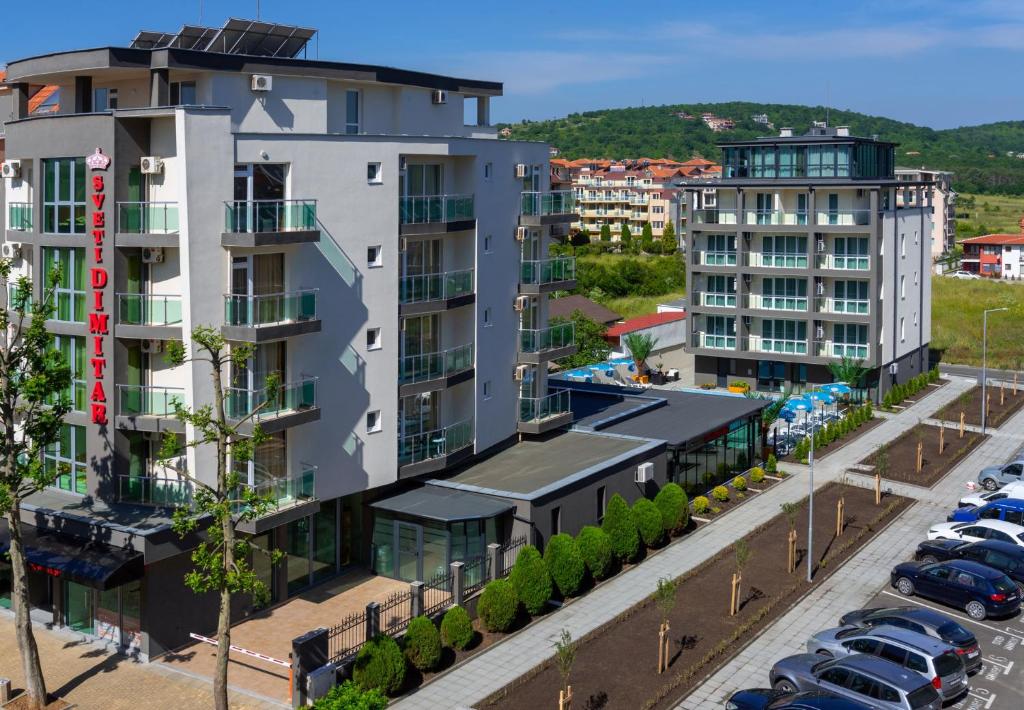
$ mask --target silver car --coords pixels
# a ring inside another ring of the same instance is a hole
[[[839,658],[858,653],[877,656],[919,673],[935,687],[944,701],[959,697],[968,690],[967,675],[963,662],[952,645],[922,633],[893,627],[878,627],[865,629],[854,626],[845,626],[823,631],[811,637],[806,643],[807,651],[830,658]]]
[[[799,654],[782,659],[773,666],[768,676],[774,689],[785,692],[823,690],[867,705],[878,710],[940,710],[943,702],[936,689],[919,674],[876,656],[856,654],[837,659],[827,660],[816,654]]]
[[[1005,464],[997,466],[986,467],[978,475],[978,484],[988,491],[994,491],[1010,483],[1021,481],[1024,470],[1024,460],[1016,460]]]

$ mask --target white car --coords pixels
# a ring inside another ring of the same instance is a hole
[[[985,540],[996,540],[1015,544],[1024,548],[1024,526],[1000,520],[987,519],[970,522],[948,522],[935,524],[930,527],[927,534],[928,540],[962,540],[968,542],[975,542]]]
[[[963,270],[959,270],[948,273],[948,276],[959,279],[980,279],[981,277],[977,274],[969,271]]]
[[[1024,499],[1024,481],[1016,481],[1008,484],[996,491],[975,493],[962,498],[958,502],[958,507],[974,506],[979,507],[986,503],[1007,498],[1020,499]]]

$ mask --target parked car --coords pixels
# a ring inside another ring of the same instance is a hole
[[[735,692],[726,703],[726,710],[870,710],[871,706],[822,691],[812,691],[796,693],[783,693],[770,688],[757,688]]]
[[[1000,571],[1007,575],[1017,585],[1019,590],[1024,594],[1024,547],[997,540],[986,540],[970,543],[957,540],[935,540],[920,543],[915,552],[915,560],[925,563],[931,563],[948,560],[963,559],[974,561]]]
[[[969,271],[963,270],[959,270],[948,273],[948,276],[959,279],[980,279],[981,277],[977,274]]]
[[[989,539],[1002,541],[1024,546],[1024,526],[1000,520],[979,520],[971,523],[953,523],[949,522],[935,524],[930,527],[927,533],[928,540],[945,539],[956,539],[973,542]]]
[[[990,616],[1004,617],[1014,615],[1020,610],[1021,596],[1017,586],[1004,573],[976,562],[965,560],[954,560],[929,564],[914,562],[901,563],[892,569],[890,585],[905,596],[920,595],[964,610],[972,619],[982,620]]]
[[[841,626],[856,626],[864,628],[882,626],[888,626],[908,629],[929,635],[952,645],[964,661],[966,669],[969,674],[980,670],[982,663],[980,648],[974,635],[955,620],[948,616],[932,609],[916,606],[868,608],[850,612],[842,616],[838,622]]]
[[[996,490],[1008,484],[1021,481],[1022,472],[1024,472],[1024,460],[1017,460],[998,466],[986,467],[979,474],[977,479],[979,484],[987,490],[992,491]]]
[[[972,522],[978,520],[1002,520],[1019,525],[1024,525],[1024,500],[1016,498],[1007,498],[1002,500],[993,501],[979,507],[969,506],[958,508],[949,515],[947,520],[953,522]]]
[[[864,629],[855,626],[832,628],[814,635],[806,642],[807,652],[837,658],[859,653],[878,656],[921,674],[936,688],[944,701],[951,700],[960,696],[968,690],[966,669],[962,660],[952,645],[923,633],[895,627],[883,626]]]
[[[1016,481],[1008,484],[995,491],[985,491],[963,497],[958,502],[958,507],[963,507],[971,505],[980,506],[986,503],[1009,498],[1024,499],[1024,481]]]
[[[823,690],[864,703],[879,710],[940,710],[942,701],[936,689],[920,675],[879,657],[862,654],[855,654],[840,659],[824,660],[817,654],[799,654],[782,659],[773,666],[768,676],[774,689],[789,692],[817,689]]]

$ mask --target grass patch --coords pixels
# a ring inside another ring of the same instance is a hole
[[[1019,231],[1018,223],[1024,212],[1024,196],[998,195],[972,195],[966,194],[958,198],[958,215],[963,215],[964,219],[957,219],[957,238],[961,238],[995,232],[1015,234]],[[971,198],[974,202],[973,208],[969,206]]]
[[[685,296],[685,292],[679,291],[659,296],[630,296],[604,299],[603,305],[618,313],[625,319],[656,312],[658,303],[665,303]]]
[[[1020,369],[1024,357],[1017,320],[1024,306],[1024,284],[982,280],[962,280],[935,276],[932,280],[932,332],[931,347],[942,352],[942,362],[980,366],[982,351],[982,311],[993,308],[1010,307],[1012,312],[992,314],[989,319],[988,338],[988,366],[997,369]]]

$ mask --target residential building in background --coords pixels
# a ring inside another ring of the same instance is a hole
[[[960,243],[963,248],[962,269],[986,278],[1019,279],[1024,277],[1024,217],[1019,221],[1020,230],[1019,234],[990,234],[962,240]]]
[[[956,203],[957,193],[952,190],[953,172],[919,169],[897,168],[894,172],[897,180],[909,183],[908,189],[897,191],[897,207],[920,207],[916,200],[925,199],[930,205],[932,219],[931,254],[933,259],[952,251],[956,245]],[[923,182],[928,182],[932,185],[924,192],[917,190],[914,186]]]
[[[894,176],[893,143],[851,136],[848,130],[816,124],[805,136],[783,127],[779,136],[723,143],[722,176],[713,207],[697,208],[704,188],[687,190],[690,212],[686,233],[690,331],[689,348],[695,355],[696,384],[723,384],[739,379],[760,390],[773,391],[832,382],[828,365],[845,357],[860,361],[871,371],[865,385],[875,397],[927,369],[931,322],[931,180],[903,181]],[[896,194],[901,190],[917,190],[916,207],[900,207]]]

